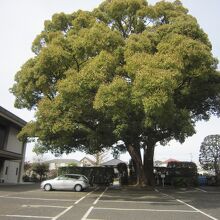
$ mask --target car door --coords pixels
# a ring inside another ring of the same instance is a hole
[[[74,176],[70,175],[65,175],[65,179],[66,178],[64,182],[65,182],[64,185],[65,185],[65,189],[70,190],[72,190],[74,188],[76,179],[75,180]]]
[[[52,187],[55,189],[65,189],[65,181],[66,177],[64,176],[58,176],[58,177],[54,179],[52,183]]]

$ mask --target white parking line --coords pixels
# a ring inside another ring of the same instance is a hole
[[[99,202],[104,202],[109,203],[107,202],[120,203],[136,203],[151,204],[172,204],[175,202],[163,202],[149,201],[136,201],[136,200],[134,201],[130,200],[132,201],[128,200],[99,200]]]
[[[130,209],[122,208],[113,208],[93,207],[94,210],[108,210],[123,211],[140,211],[155,212],[174,212],[189,213],[196,213],[199,211],[185,210],[167,210],[163,209],[165,210],[153,209],[132,209],[128,208]]]
[[[0,215],[1,216],[7,217],[22,218],[29,218],[34,219],[32,218],[37,218],[40,219],[38,218],[46,219],[50,219],[53,217],[45,216],[35,216],[21,215]]]
[[[98,189],[97,187],[95,190],[88,193],[84,196],[76,201],[74,204],[77,204],[86,197]]]
[[[42,190],[38,189],[37,190],[33,190],[21,192],[15,193],[16,194],[30,193],[31,191],[31,193],[34,192],[38,192]]]
[[[201,191],[206,193],[208,192],[200,188],[194,188],[198,191]]]
[[[164,193],[158,192],[168,197],[172,198],[181,203],[184,204],[189,207],[206,216],[213,220],[217,220],[219,219],[215,218],[212,216],[198,209],[191,205],[190,205],[187,203],[181,200],[174,198],[174,197]]]
[[[215,218],[212,216],[198,209],[191,205],[190,205],[187,203],[181,200],[177,199],[177,201],[183,204],[184,204],[189,207],[204,215],[208,217],[213,220],[217,220],[219,219]]]
[[[67,212],[75,206],[73,205],[67,208],[62,212],[60,213],[56,216],[52,218],[52,220],[56,220]],[[88,193],[84,196],[77,200],[74,204],[77,204],[85,198],[96,190],[98,189],[95,189],[95,190]]]
[[[187,194],[191,193],[189,194],[194,193],[198,193],[198,190],[194,189],[196,190],[193,190],[181,191],[175,193],[182,194]]]
[[[82,220],[86,220],[89,215],[93,209],[95,207],[91,206],[84,215],[81,219]],[[93,203],[94,204],[96,204],[106,191],[107,191],[108,187],[105,188],[105,189]]]
[[[0,196],[0,198],[8,197],[10,195],[8,194],[6,195]]]
[[[26,204],[22,205],[22,207],[27,208],[38,208],[42,207],[49,208],[65,208],[65,209],[69,207],[63,206],[59,206],[45,205],[24,205]]]
[[[73,206],[73,205],[69,207],[60,213],[56,216],[52,218],[52,220],[56,220],[67,212],[74,207]]]
[[[164,193],[163,193],[158,190],[155,192],[159,192],[158,193],[163,195],[171,199],[175,200],[177,199],[172,196]]]
[[[97,204],[97,203],[99,200],[107,190],[108,188],[107,186],[106,188],[99,196],[93,203],[93,205]]]
[[[25,193],[38,192],[41,190],[32,190],[30,191],[16,192],[11,193],[6,195],[0,196],[1,197],[5,197],[9,196],[22,194],[23,195]]]
[[[65,199],[53,199],[39,198],[33,198],[23,197],[19,197],[5,196],[3,198],[3,196],[0,198],[9,199],[14,199],[29,200],[35,200],[50,201],[64,201],[73,202],[77,200]]]
[[[91,206],[87,211],[84,216],[83,216],[81,220],[86,220],[89,215],[93,209],[95,207]]]

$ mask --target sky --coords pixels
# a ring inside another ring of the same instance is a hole
[[[103,1],[99,0],[18,0],[0,0],[0,26],[1,30],[0,37],[0,47],[1,51],[0,56],[0,106],[6,109],[28,122],[29,121],[34,119],[34,112],[23,109],[16,109],[14,106],[14,97],[9,91],[14,82],[14,77],[16,73],[27,60],[35,55],[31,51],[31,45],[34,39],[43,29],[44,21],[50,19],[54,13],[64,12],[67,13],[71,13],[79,9],[86,10],[91,10],[98,6]],[[220,134],[220,118],[212,117],[208,122],[198,122],[196,125],[196,134],[186,139],[186,140],[182,145],[172,140],[167,146],[157,146],[155,152],[155,160],[165,160],[169,158],[174,158],[178,160],[189,161],[194,161],[198,163],[198,158],[200,146],[205,136],[212,134]],[[220,5],[220,0],[182,0],[183,5],[189,9],[189,13],[195,17],[201,27],[208,35],[213,47],[212,54],[220,60],[220,33],[219,29],[220,25],[220,15],[219,11]],[[26,152],[26,160],[33,160],[36,156],[32,151],[33,144],[28,144]],[[79,152],[68,155],[63,155],[62,157],[72,158],[80,160],[85,154]],[[119,159],[126,161],[130,160],[128,154],[123,154]],[[54,156],[50,154],[46,154],[44,159],[50,159]],[[149,4],[155,4],[156,0],[148,0]],[[108,159],[112,159],[110,155]]]

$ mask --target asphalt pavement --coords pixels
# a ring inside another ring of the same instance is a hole
[[[99,220],[103,219],[108,220],[146,220],[163,220],[168,220],[172,219],[179,220],[183,220],[187,219],[194,220],[204,220],[209,219],[216,220],[220,218],[220,188],[211,187],[189,188],[173,188],[169,187],[150,189],[143,188],[111,186],[109,187],[94,187],[82,192],[64,191],[52,191],[48,192],[41,190],[39,184],[27,184],[23,185],[0,185],[0,220],[32,219],[71,220]]]

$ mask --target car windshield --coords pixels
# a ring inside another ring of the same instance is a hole
[[[87,177],[82,175],[81,177],[80,175],[80,179],[88,181],[88,178]]]

